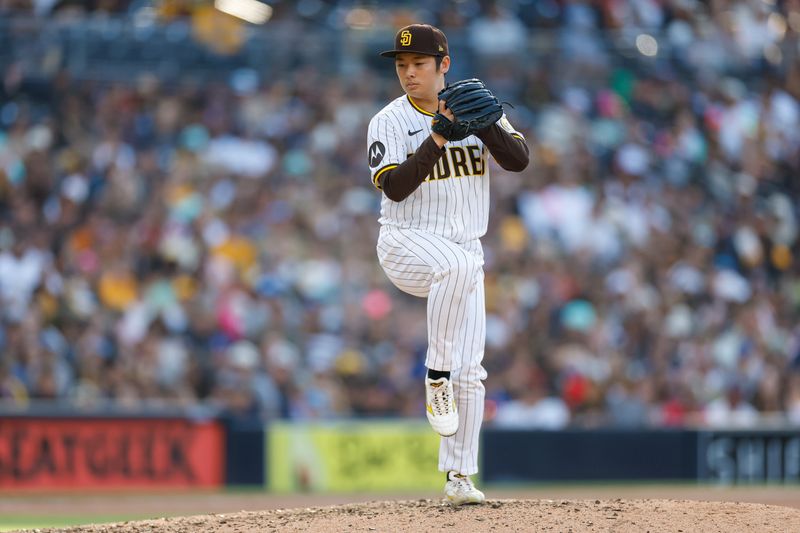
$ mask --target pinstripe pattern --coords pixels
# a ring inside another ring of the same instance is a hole
[[[474,296],[482,279],[482,254],[480,244],[477,240],[460,245],[430,233],[417,230],[383,226],[381,230],[377,247],[380,264],[392,282],[400,289],[415,296],[427,298],[428,350],[426,360],[426,367],[448,372],[459,367],[462,363],[464,355],[466,319],[469,309],[468,303]]]
[[[482,365],[485,341],[485,300],[483,282],[483,251],[479,240],[487,231],[489,208],[489,186],[488,151],[475,135],[460,141],[447,143],[445,153],[430,176],[406,200],[395,202],[382,195],[380,226],[377,253],[381,267],[395,286],[408,294],[427,299],[428,349],[425,364],[427,368],[450,372],[459,413],[459,428],[455,435],[441,439],[438,467],[441,471],[454,470],[466,475],[477,474],[479,434],[483,418],[486,372]],[[373,184],[378,187],[377,176],[390,167],[402,163],[431,133],[431,115],[414,107],[407,96],[402,96],[385,107],[370,122],[368,133],[368,150],[380,143],[386,150],[381,160],[370,155],[370,167]],[[511,127],[502,117],[501,123],[506,129]]]
[[[393,284],[406,293],[427,299],[428,349],[424,366],[438,370],[450,370],[459,413],[459,429],[453,437],[442,437],[439,456],[440,471],[455,470],[468,476],[477,472],[479,433],[483,417],[485,371],[482,366],[485,340],[485,307],[482,248],[478,239],[460,245],[431,233],[413,229],[398,228],[386,225],[381,228],[377,246],[379,263]]]
[[[466,326],[463,331],[464,337],[464,347],[462,363],[458,369],[451,373],[455,396],[457,400],[459,419],[459,428],[455,435],[441,438],[439,456],[439,470],[443,472],[453,470],[466,475],[478,473],[478,454],[479,434],[483,418],[484,410],[485,389],[482,380],[486,379],[487,374],[482,364],[486,334],[485,301],[482,271],[474,294],[469,299]]]

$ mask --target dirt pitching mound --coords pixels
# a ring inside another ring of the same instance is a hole
[[[426,499],[411,501],[386,501],[334,506],[178,517],[132,522],[38,530],[43,533],[150,533],[154,532],[185,533],[207,532],[228,533],[307,531],[331,533],[342,531],[466,531],[475,532],[530,531],[642,533],[649,532],[690,532],[719,533],[763,531],[795,533],[800,531],[800,510],[765,504],[671,500],[490,500],[484,505],[453,508],[437,500]]]

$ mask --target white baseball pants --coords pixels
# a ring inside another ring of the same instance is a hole
[[[478,473],[479,433],[483,418],[485,390],[482,381],[488,376],[481,363],[484,355],[486,329],[485,302],[482,247],[478,239],[459,244],[425,231],[385,225],[381,227],[377,248],[380,265],[395,286],[406,293],[427,299],[428,347],[425,366],[430,369],[450,372],[458,407],[459,428],[455,435],[441,438],[438,469],[443,472],[453,470],[466,475]]]

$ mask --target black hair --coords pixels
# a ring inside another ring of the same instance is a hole
[[[436,70],[437,72],[441,69],[440,68],[443,58],[443,56],[433,56],[435,57]]]

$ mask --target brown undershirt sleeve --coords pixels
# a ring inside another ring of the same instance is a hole
[[[430,135],[419,147],[415,153],[398,166],[384,172],[379,178],[380,187],[388,198],[399,203],[413,193],[431,172],[439,159],[445,152],[444,148],[440,148]]]
[[[520,136],[512,134],[502,128],[497,124],[496,123],[475,133],[483,142],[487,147],[494,158],[503,169],[514,172],[520,172],[526,168],[529,162],[529,150],[527,144]]]

